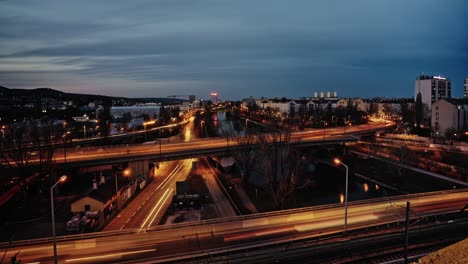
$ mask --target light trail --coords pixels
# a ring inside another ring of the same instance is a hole
[[[181,165],[177,165],[177,166],[165,180],[155,189],[158,190],[164,188],[176,174],[182,167]]]
[[[147,223],[149,219],[157,208],[162,201],[164,199],[160,199],[156,205],[155,205],[150,213],[140,227],[140,228],[144,228],[145,224]],[[166,196],[167,193],[172,191],[172,189],[167,189],[164,194],[163,197]]]
[[[161,204],[160,208],[158,210],[154,215],[154,216],[148,225],[149,226],[151,226],[156,218],[160,211],[163,207],[163,206],[169,197],[171,196],[173,190],[171,187],[170,191],[169,189],[166,191],[167,193],[167,195],[165,194],[160,201],[163,200],[164,200]],[[167,192],[168,190],[169,192]]]
[[[153,252],[154,252],[158,249],[150,249],[146,250],[142,250],[129,252],[118,253],[103,255],[87,257],[80,258],[70,259],[65,260],[65,262],[81,262],[95,260],[100,260],[112,258],[120,257],[128,255],[144,253]]]

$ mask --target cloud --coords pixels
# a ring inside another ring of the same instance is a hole
[[[453,76],[454,86],[463,76],[462,68],[466,69],[468,30],[462,22],[468,5],[463,1],[422,0],[409,2],[401,0],[387,1],[358,0],[350,2],[336,1],[256,1],[172,1],[115,1],[111,4],[93,1],[68,2],[60,1],[8,1],[0,3],[0,22],[3,26],[0,32],[0,81],[2,85],[20,87],[52,86],[59,89],[71,89],[76,84],[83,89],[96,89],[105,94],[125,93],[131,88],[134,96],[162,96],[187,90],[205,98],[212,89],[220,90],[228,98],[237,99],[248,96],[308,96],[319,90],[334,90],[345,96],[411,96],[414,76],[422,71]]]

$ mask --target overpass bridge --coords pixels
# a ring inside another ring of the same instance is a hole
[[[144,160],[163,161],[223,154],[248,148],[262,144],[260,137],[254,136],[252,141],[248,142],[232,137],[225,137],[196,139],[188,142],[169,140],[170,139],[155,141],[151,144],[139,144],[119,146],[88,147],[80,149],[70,149],[66,150],[67,154],[66,161],[69,166],[88,166],[103,165],[123,162]],[[279,141],[278,144],[289,144],[296,147],[308,147],[313,146],[339,144],[358,141],[361,137],[371,135],[385,130],[394,125],[393,123],[377,122],[371,126],[367,125],[354,126],[345,130],[341,127],[325,129],[316,129],[291,133],[290,137],[285,141]],[[55,154],[54,159],[56,164],[60,164],[64,163],[65,159],[64,153],[60,153],[60,148]],[[273,141],[266,135],[266,142]]]
[[[410,221],[410,242],[417,235],[432,238],[433,230],[447,230],[451,230],[450,236],[456,236],[453,232],[463,236],[467,235],[468,220],[463,211],[468,203],[468,189],[454,190],[396,196],[350,202],[348,206],[348,234],[343,233],[344,216],[342,204],[335,204],[224,218],[160,226],[150,228],[74,235],[57,237],[59,263],[128,263],[184,262],[192,263],[207,260],[214,260],[228,262],[241,260],[246,263],[263,258],[273,257],[286,259],[299,256],[285,254],[290,251],[304,256],[312,256],[327,252],[343,253],[343,244],[349,250],[378,243],[380,239],[387,239],[390,233],[393,237],[392,243],[401,241],[401,229],[405,220],[405,206],[407,201],[411,202]],[[52,261],[52,237],[32,240],[0,244],[1,249],[10,248],[6,254],[6,259],[19,252],[17,258],[24,262],[36,262],[47,263]],[[370,236],[375,236],[374,239],[362,239]],[[278,247],[283,254],[277,255]],[[327,251],[334,247],[337,251]],[[450,218],[443,218],[444,214]]]
[[[220,155],[227,154],[247,148],[257,147],[262,144],[268,143],[270,135],[265,134],[262,136],[254,136],[253,141],[247,142],[240,139],[231,137],[227,138],[223,137],[213,138],[197,139],[186,142],[167,139],[155,141],[151,144],[120,145],[118,146],[112,145],[97,147],[69,148],[60,148],[55,151],[54,156],[54,163],[58,166],[68,165],[66,167],[86,167],[126,163],[132,168],[136,175],[147,175],[151,164],[155,162],[191,158],[203,157],[211,155]],[[375,122],[371,125],[362,125],[350,127],[344,129],[340,127],[323,129],[317,129],[295,132],[291,133],[287,141],[280,141],[276,143],[280,146],[286,144],[296,147],[305,147],[340,144],[358,141],[361,137],[372,135],[380,131],[384,131],[395,124],[384,122]],[[30,164],[38,163],[38,160],[30,160]],[[260,138],[263,137],[263,143]]]

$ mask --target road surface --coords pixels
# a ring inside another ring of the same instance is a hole
[[[301,209],[234,217],[189,223],[153,227],[148,229],[136,229],[125,232],[88,234],[71,239],[59,238],[58,243],[58,257],[60,263],[115,263],[146,258],[153,258],[152,263],[187,256],[193,256],[207,252],[227,252],[234,249],[254,247],[321,236],[325,234],[339,234],[343,233],[344,215],[343,205],[339,205],[305,208]],[[370,201],[359,201],[350,203],[348,209],[348,230],[386,224],[386,223],[404,220],[406,200],[411,202],[411,217],[418,219],[435,214],[460,211],[468,202],[468,190],[458,190],[433,193],[374,199]],[[37,262],[44,263],[49,263],[53,261],[51,239],[42,243],[32,245],[24,244],[13,244],[6,255],[6,260],[18,252],[18,259],[25,263]],[[2,248],[6,247],[5,243]]]
[[[189,153],[203,149],[208,150],[214,150],[224,148],[228,145],[232,147],[243,143],[238,141],[234,138],[229,138],[229,142],[224,138],[209,138],[205,139],[196,139],[186,142],[166,142],[160,145],[156,143],[154,144],[143,144],[123,146],[112,146],[87,149],[66,149],[66,162],[70,165],[73,163],[88,162],[100,160],[110,160],[122,157],[135,157],[149,155],[155,155],[159,154],[163,156],[173,153]],[[345,136],[352,136],[356,133],[379,129],[383,129],[392,126],[393,122],[384,122],[381,121],[368,124],[348,127],[338,127],[322,129],[316,129],[291,133],[290,142],[311,141],[316,141],[336,139]],[[54,154],[54,160],[55,164],[62,164],[65,160],[64,149],[58,149]],[[32,159],[28,162],[32,164],[39,161],[36,159]]]

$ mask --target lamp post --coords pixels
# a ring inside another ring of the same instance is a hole
[[[204,133],[205,135],[204,130],[205,126],[203,125],[205,125],[205,121],[203,120],[201,120],[201,137],[204,137]],[[246,120],[246,128],[247,126],[247,118]]]
[[[322,123],[324,124],[323,129],[323,140],[325,140],[325,138],[326,134],[325,129],[327,125],[327,122],[325,121]]]
[[[346,175],[345,192],[345,217],[344,230],[345,235],[347,231],[347,210],[348,192],[348,166],[342,162],[341,161],[340,159],[336,158],[332,161],[337,165],[341,165],[340,164],[344,166],[346,170]]]
[[[5,128],[7,128],[3,125],[1,128],[2,136],[2,144],[4,144],[5,138]]]
[[[118,173],[114,172],[115,180],[115,187],[116,197],[117,207],[117,211],[118,213],[120,209],[119,205],[118,192],[118,179],[117,174]]]
[[[56,264],[58,263],[57,254],[56,241],[55,222],[54,206],[54,202],[53,191],[56,186],[60,183],[62,183],[66,181],[68,176],[64,175],[60,177],[60,178],[50,189],[51,203],[51,207],[52,225],[53,243],[54,259],[54,263]]]
[[[161,134],[161,128],[159,128],[159,145],[160,155],[159,155],[161,159],[162,153],[162,147],[161,146],[162,142],[160,141],[162,141]]]

